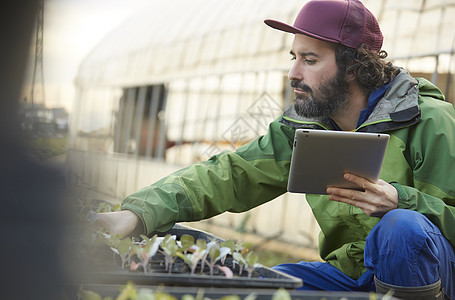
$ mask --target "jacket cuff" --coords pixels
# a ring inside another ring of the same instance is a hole
[[[395,187],[398,193],[398,207],[396,208],[405,209],[412,209],[413,205],[414,206],[411,202],[411,198],[404,187],[400,184],[396,182],[390,182],[391,185]]]

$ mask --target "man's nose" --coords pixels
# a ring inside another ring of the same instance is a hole
[[[303,76],[302,73],[299,68],[297,63],[295,62],[294,62],[288,73],[288,76],[289,80],[297,80],[301,81],[303,80]]]

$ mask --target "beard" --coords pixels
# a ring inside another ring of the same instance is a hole
[[[295,79],[291,81],[291,87],[300,89],[306,92],[305,94],[297,94],[294,101],[294,107],[297,114],[303,117],[310,118],[328,119],[336,114],[344,108],[349,98],[349,85],[345,77],[341,72],[337,72],[333,77],[328,79],[321,83],[321,85],[313,90],[303,82]]]

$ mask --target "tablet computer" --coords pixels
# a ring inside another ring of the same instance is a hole
[[[326,189],[331,186],[361,190],[360,187],[343,179],[344,173],[349,172],[365,178],[371,181],[377,181],[380,173],[383,160],[389,139],[389,134],[367,133],[340,131],[297,129],[295,135],[293,150],[291,161],[288,185],[288,191],[296,193],[321,194],[326,194]]]

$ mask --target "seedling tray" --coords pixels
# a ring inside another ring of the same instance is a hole
[[[169,231],[163,232],[154,232],[149,236],[154,236],[152,235],[157,234],[160,236],[164,236],[167,234],[176,235],[178,239],[179,238],[183,235],[187,234],[193,236],[195,240],[198,239],[202,239],[208,242],[215,240],[219,242],[221,242],[225,240],[221,238],[214,235],[201,230],[194,229],[180,224],[175,224]]]
[[[213,275],[209,275],[209,270],[207,264],[202,271],[200,264],[196,270],[195,274],[191,275],[188,265],[181,259],[177,258],[170,273],[164,269],[164,257],[161,253],[157,253],[151,260],[148,265],[148,270],[146,274],[142,270],[132,271],[128,269],[121,269],[120,262],[102,265],[92,270],[85,276],[82,283],[113,284],[124,284],[130,281],[138,285],[155,285],[197,287],[249,288],[277,288],[294,289],[302,285],[302,280],[289,275],[264,266],[255,268],[249,279],[246,269],[240,275],[238,265],[232,268],[232,257],[228,256],[226,260],[225,264],[231,268],[235,277],[228,278],[217,268],[214,269]],[[160,237],[167,234],[176,235],[178,240],[184,234],[191,235],[196,239],[205,239],[207,242],[215,240],[219,242],[224,240],[199,230],[192,229],[178,225],[166,232],[159,233]]]

